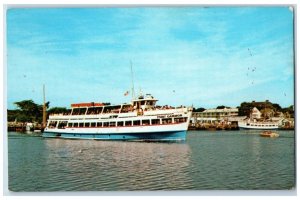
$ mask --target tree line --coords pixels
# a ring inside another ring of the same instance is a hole
[[[17,102],[13,103],[17,106],[17,109],[13,110],[7,110],[7,115],[8,121],[27,122],[36,122],[40,123],[42,122],[43,114],[43,105],[36,104],[33,100],[24,100],[22,101]],[[47,109],[47,117],[51,114],[68,112],[68,109],[64,107],[57,107],[49,108],[50,104],[50,102],[46,102],[45,105]]]
[[[288,107],[284,108],[282,108],[279,104],[270,102],[271,101],[266,100],[265,102],[254,102],[256,101],[248,102],[244,102],[238,107],[237,107],[239,110],[239,116],[249,116],[250,113],[253,108],[255,107],[259,110],[266,110],[268,109],[273,111],[276,113],[281,112],[284,114],[286,114],[293,118],[294,118],[294,106],[292,105]]]

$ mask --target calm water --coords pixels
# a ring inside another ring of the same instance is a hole
[[[295,186],[295,156],[294,131],[278,131],[280,138],[265,138],[258,136],[259,132],[251,131],[218,131],[214,132],[204,131],[189,131],[187,137],[187,141],[182,143],[154,143],[78,140],[46,139],[13,132],[8,133],[8,154],[9,190],[14,191],[132,191],[141,190],[145,191],[162,190],[200,190],[223,189],[290,189]]]

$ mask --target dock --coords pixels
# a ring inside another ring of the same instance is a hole
[[[8,131],[19,132],[34,131],[38,130],[43,131],[42,124],[34,123],[18,122],[8,122],[7,125],[7,129]]]

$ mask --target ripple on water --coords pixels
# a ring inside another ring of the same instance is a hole
[[[200,190],[223,189],[290,189],[295,185],[294,146],[294,132],[280,132],[281,138],[273,139],[259,137],[258,132],[237,131],[233,132],[217,132],[193,131],[188,133],[186,143],[152,143],[81,140],[45,139],[34,137],[25,137],[17,133],[8,137],[9,167],[9,188],[14,191],[100,191],[169,190]]]

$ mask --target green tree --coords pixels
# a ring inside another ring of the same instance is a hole
[[[18,118],[20,118],[16,120],[20,121],[24,121],[31,122],[36,121],[40,114],[39,111],[39,106],[31,100],[24,100],[22,101],[13,103],[18,107],[19,114]],[[20,117],[23,115],[24,115],[21,120]],[[24,117],[25,116],[27,117]]]
[[[294,118],[294,106],[292,105],[286,108],[284,108],[283,107],[282,112],[286,114],[287,112],[289,116],[293,118]]]
[[[16,118],[14,118],[18,121],[25,122],[37,122],[41,123],[42,119],[43,111],[43,105],[39,105],[33,102],[33,100],[24,100],[22,101],[16,102],[14,103],[17,107],[18,108],[15,113],[16,114]],[[50,102],[47,102],[45,107],[49,107]],[[12,116],[8,116],[8,117],[10,120]]]
[[[287,112],[292,116],[294,116],[294,113],[293,106],[287,107],[289,108],[282,108],[279,104],[270,102],[271,101],[266,100],[265,102],[254,102],[256,101],[248,102],[244,102],[238,107],[239,111],[239,116],[249,116],[250,112],[255,106],[258,110],[263,111],[264,111],[268,110],[270,114],[271,110],[273,110],[276,114],[276,112],[280,112],[287,113]]]
[[[253,107],[252,103],[244,102],[238,107],[238,115],[241,116],[249,116],[249,115],[251,111],[254,106]]]
[[[193,112],[202,112],[206,110],[207,109],[201,107],[199,108],[193,108]]]
[[[16,121],[15,120],[23,122],[19,119],[21,118],[20,115],[20,111],[18,110],[7,110],[7,116],[8,120],[7,118],[8,122]]]
[[[273,107],[275,111],[282,111],[282,109],[280,105],[276,103],[275,103],[271,105],[273,106],[271,107]]]

